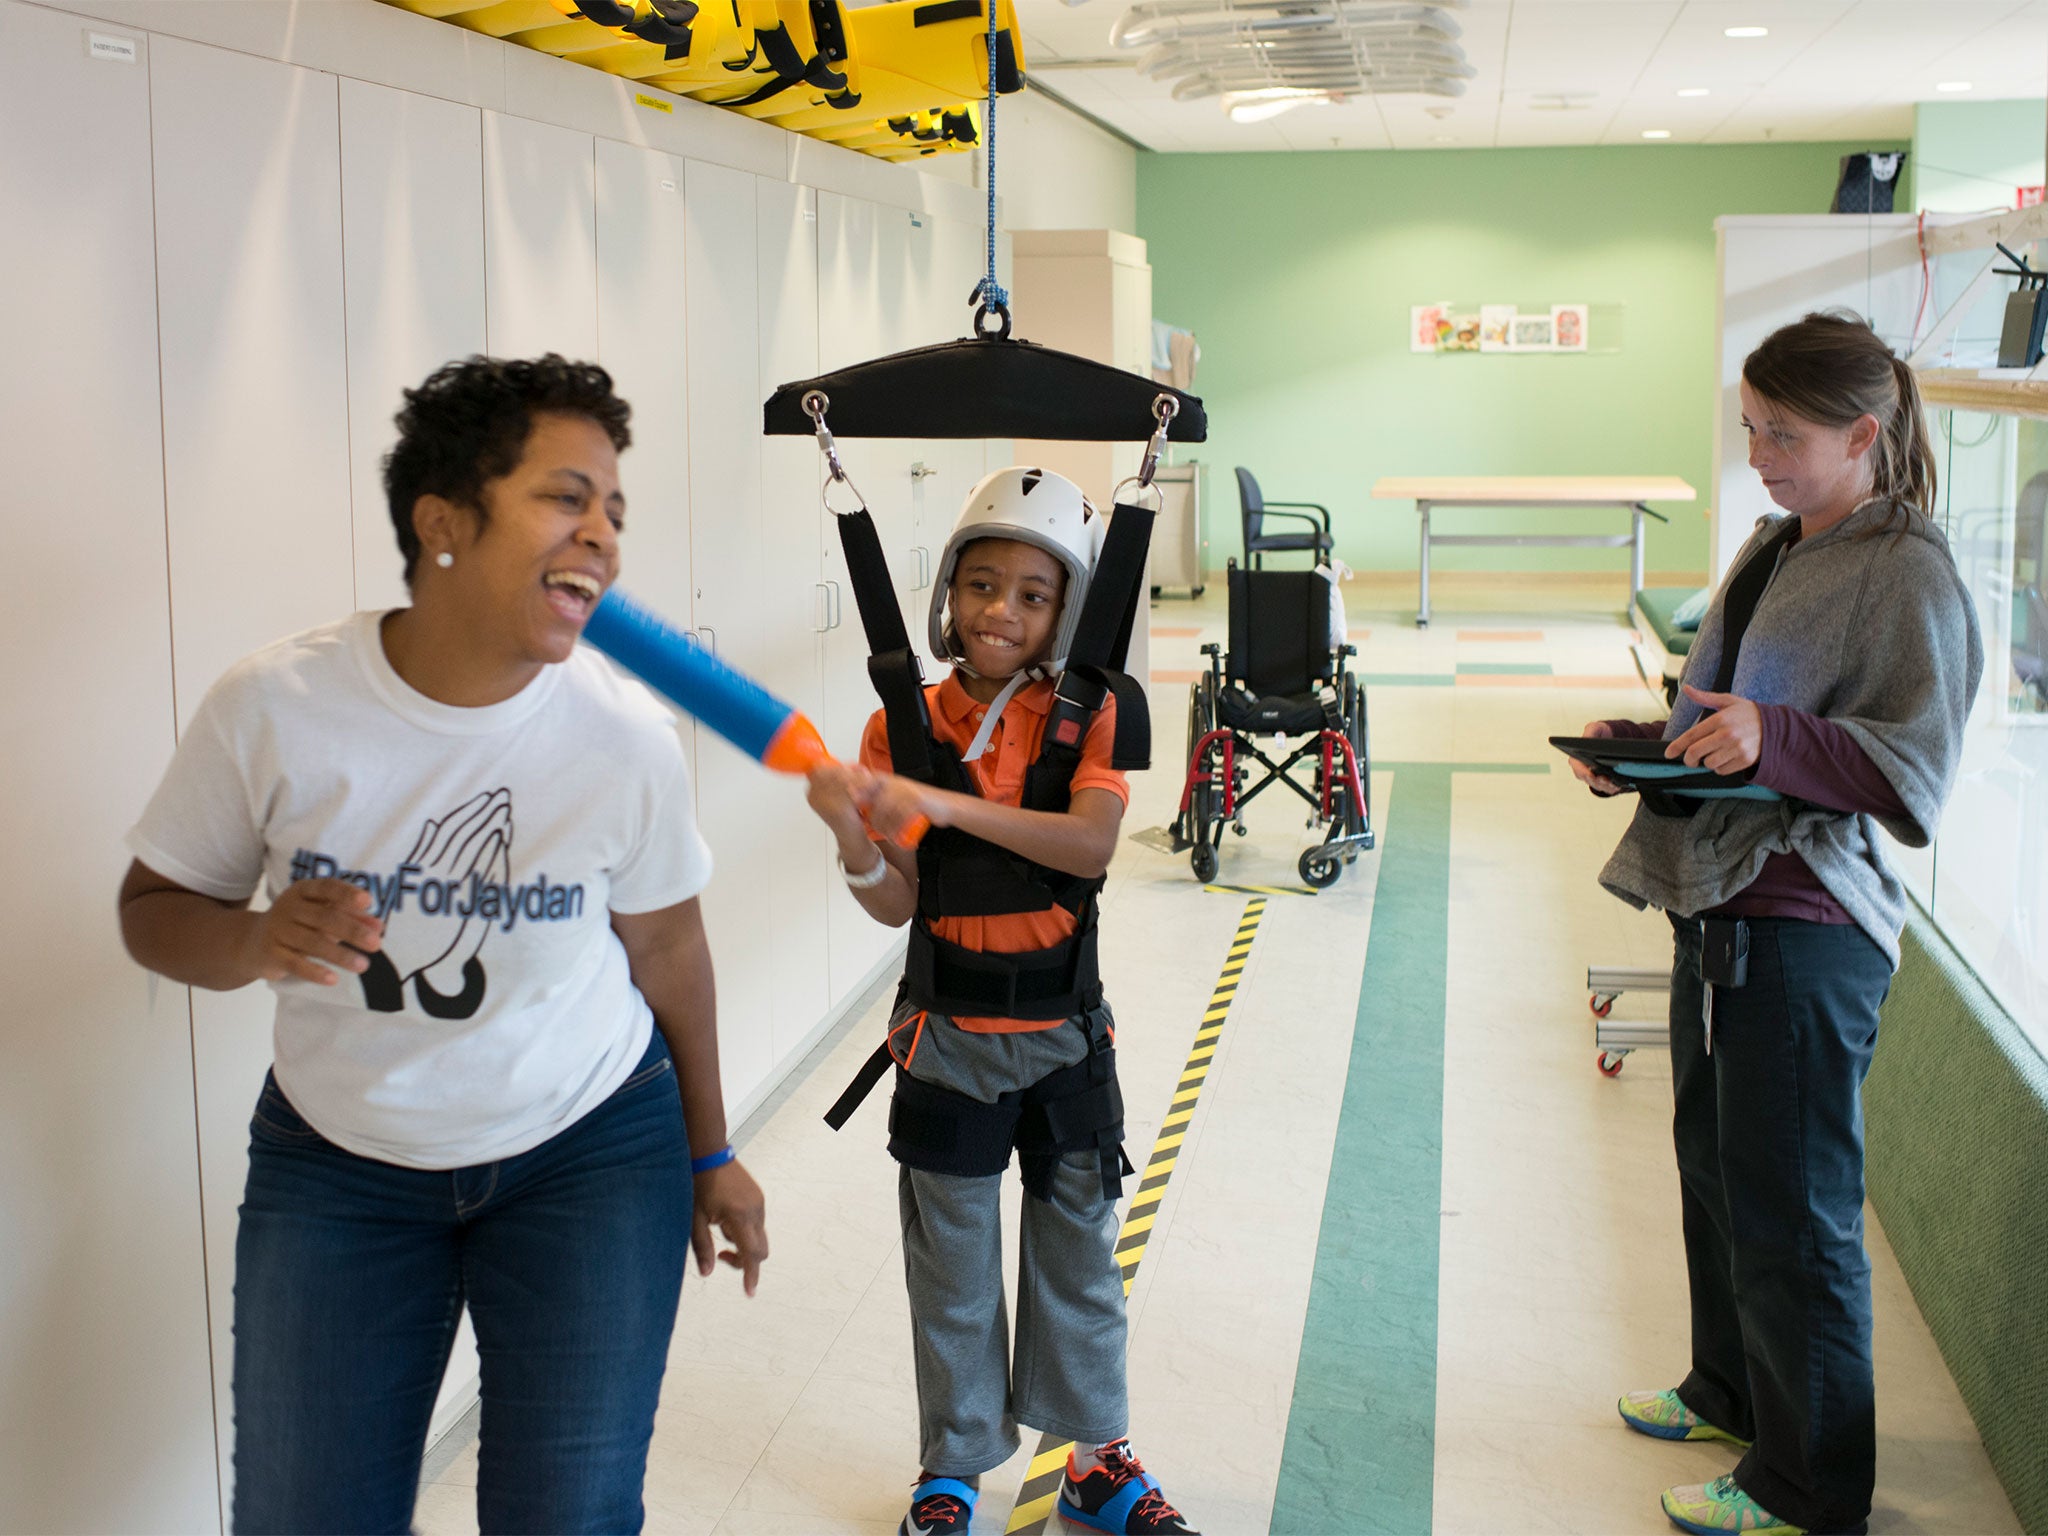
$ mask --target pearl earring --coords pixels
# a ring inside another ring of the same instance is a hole
[[[435,558],[437,566],[443,569],[451,568],[455,562],[452,552],[443,550]]]

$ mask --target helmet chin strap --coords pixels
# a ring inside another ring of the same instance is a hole
[[[1045,675],[1040,667],[1032,666],[1020,670],[1012,676],[988,707],[985,716],[968,749],[963,755],[963,761],[976,761],[984,754],[1006,706],[1013,696],[1026,684]]]

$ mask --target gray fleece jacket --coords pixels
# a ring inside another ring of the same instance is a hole
[[[1802,539],[1783,552],[1741,643],[1730,693],[1753,701],[1790,706],[1828,718],[1848,731],[1894,788],[1910,816],[1880,823],[1898,841],[1917,848],[1931,841],[1958,771],[1964,729],[1985,663],[1976,615],[1941,532],[1919,517],[1903,538],[1884,527],[1892,509],[1873,500],[1818,537]],[[1897,967],[1907,895],[1882,853],[1878,820],[1786,801],[1708,800],[1689,818],[1660,817],[1643,805],[1599,878],[1606,889],[1637,907],[1654,906],[1688,917],[1714,909],[1753,883],[1771,853],[1794,852]],[[1687,659],[1684,682],[1711,690],[1722,654],[1724,585],[1709,605]],[[1681,695],[1664,734],[1668,741],[1694,725],[1706,711]],[[1781,523],[1766,517],[1730,567],[1732,573]]]

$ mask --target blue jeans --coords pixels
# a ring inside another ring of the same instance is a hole
[[[693,1190],[675,1071],[658,1029],[641,1064],[607,1101],[539,1147],[498,1162],[436,1173],[359,1157],[328,1142],[299,1116],[272,1079],[265,1084],[251,1124],[250,1167],[237,1244],[234,1329],[235,1533],[409,1531],[428,1424],[464,1303],[474,1320],[482,1368],[478,1516],[482,1532],[639,1532],[648,1447],[689,1244]]]
[[[1734,1471],[1737,1484],[1775,1516],[1814,1532],[1864,1530],[1874,1487],[1874,1402],[1870,1268],[1863,1241],[1864,1159],[1861,1089],[1872,1055],[1891,968],[1881,948],[1857,927],[1753,917],[1747,985],[1714,989],[1711,1052],[1702,1020],[1701,924],[1673,917],[1676,944],[1670,1011],[1677,1153],[1692,1310],[1692,1370],[1678,1390],[1687,1407],[1714,1424],[1754,1443]]]

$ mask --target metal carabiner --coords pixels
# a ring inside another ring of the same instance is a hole
[[[1177,397],[1162,393],[1154,398],[1153,411],[1157,426],[1149,441],[1136,479],[1142,488],[1151,486],[1161,456],[1166,446],[1170,425],[1180,410]]]
[[[823,391],[812,389],[802,395],[800,406],[814,422],[816,435],[821,453],[826,462],[828,473],[821,487],[821,505],[836,516],[853,515],[840,512],[830,504],[829,493],[834,484],[844,484],[856,499],[855,512],[865,510],[865,500],[848,475],[837,451],[835,440],[826,423],[825,414],[830,404],[829,398]]]

